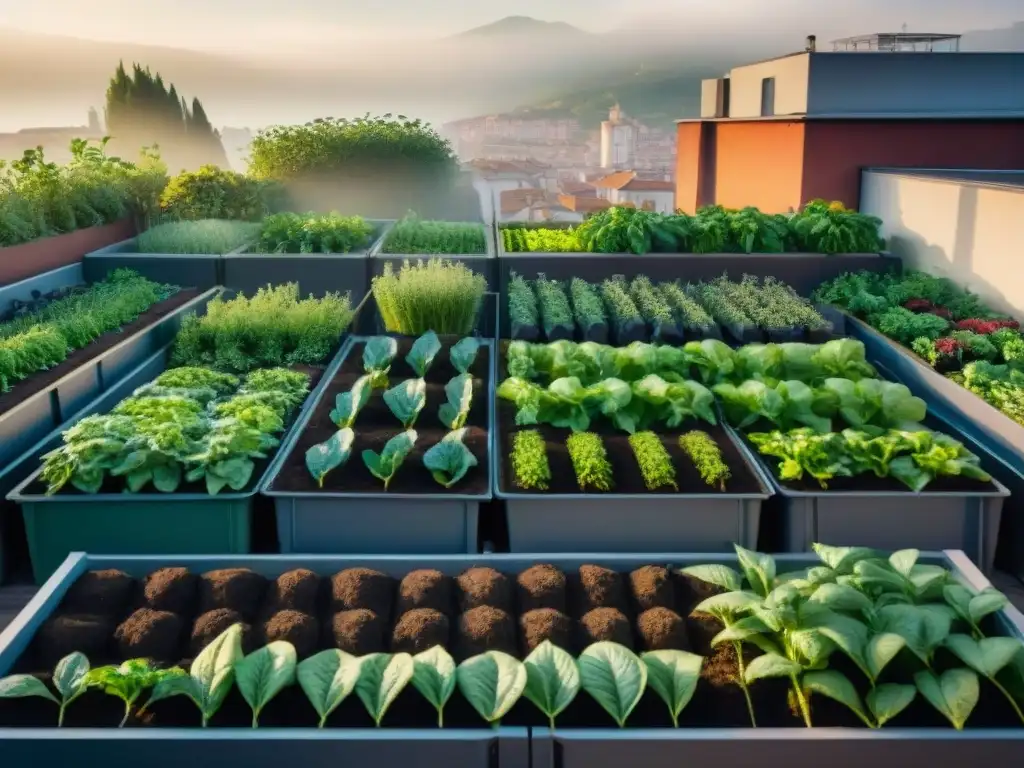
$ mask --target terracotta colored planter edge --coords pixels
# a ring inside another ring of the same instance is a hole
[[[132,218],[125,218],[110,224],[77,230],[73,232],[44,238],[10,247],[0,248],[0,286],[15,283],[49,271],[80,262],[85,254],[134,237],[137,232]]]

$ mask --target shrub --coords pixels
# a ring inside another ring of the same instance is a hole
[[[671,463],[671,459],[660,438],[655,433],[649,431],[632,434],[628,439],[635,456],[646,486],[648,490],[653,491],[666,486],[678,490],[675,469]]]
[[[170,179],[160,198],[160,206],[163,216],[173,220],[226,219],[230,220],[256,222],[279,209],[283,192],[279,184],[272,182],[262,182],[233,171],[206,165],[195,171],[184,172]]]
[[[707,485],[716,487],[724,493],[727,482],[731,476],[731,472],[722,459],[721,450],[712,438],[706,432],[695,430],[679,437],[679,444],[681,448],[693,462],[703,480]]]
[[[264,253],[347,253],[369,247],[375,228],[360,216],[345,217],[335,212],[324,214],[310,212],[305,214],[280,213],[269,216],[263,220],[256,249]]]
[[[470,334],[474,328],[487,286],[486,279],[461,263],[438,259],[426,261],[418,260],[414,265],[406,259],[397,274],[390,263],[385,263],[382,275],[373,278],[372,291],[387,331],[408,335],[420,335],[430,330],[438,334],[464,336]]]
[[[528,281],[513,271],[510,275],[510,280],[508,289],[509,297],[509,315],[511,323],[515,326],[539,328],[539,309],[536,296]]]
[[[567,438],[566,444],[580,490],[584,491],[590,489],[601,491],[610,491],[614,486],[612,469],[605,449],[600,437],[596,434],[587,432],[577,432]]]
[[[397,223],[388,233],[381,252],[393,254],[486,254],[485,230],[482,224],[473,223],[421,220],[414,214],[409,214]]]
[[[257,238],[260,231],[260,224],[232,221],[207,219],[194,221],[169,222],[152,228],[138,235],[136,242],[140,253],[190,254],[225,254]]]
[[[339,339],[351,322],[353,312],[348,295],[329,293],[322,298],[299,299],[297,282],[261,289],[251,298],[240,295],[228,301],[218,297],[209,302],[205,316],[190,315],[184,319],[172,353],[174,365],[211,366],[228,371],[243,372],[266,366],[321,363],[326,360],[338,345]]]
[[[551,477],[548,461],[545,441],[539,432],[535,430],[524,430],[516,433],[513,438],[513,450],[511,456],[511,462],[517,486],[523,489],[547,490]]]

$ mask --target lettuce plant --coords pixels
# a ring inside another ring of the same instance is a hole
[[[514,481],[517,486],[525,490],[547,490],[551,479],[551,473],[547,455],[547,446],[540,432],[536,430],[522,430],[515,433],[513,440],[513,448],[510,458],[514,476]]]
[[[0,698],[40,697],[51,700],[59,706],[57,727],[62,727],[66,708],[89,688],[89,679],[90,665],[88,659],[81,652],[73,652],[60,660],[56,666],[51,679],[54,687],[60,697],[59,699],[47,688],[46,684],[31,674],[16,674],[0,679]]]
[[[445,387],[445,393],[448,401],[439,407],[438,415],[441,422],[451,430],[456,430],[465,426],[472,402],[473,388],[473,381],[471,376],[465,372],[449,380]]]
[[[463,479],[470,469],[477,466],[478,462],[476,458],[463,442],[466,430],[462,427],[449,433],[439,442],[426,451],[423,457],[423,464],[430,471],[433,478],[446,489],[450,488]]]
[[[386,443],[380,454],[368,449],[362,452],[362,460],[371,473],[384,483],[384,490],[387,491],[389,483],[413,448],[418,436],[415,430],[407,430],[392,438]]]
[[[426,374],[437,354],[441,349],[441,344],[436,333],[432,330],[427,332],[415,341],[406,357],[406,361],[419,378],[423,378]]]
[[[426,403],[426,383],[423,378],[407,380],[384,392],[383,399],[391,411],[402,424],[405,429],[411,429],[414,425],[420,412]]]
[[[363,366],[366,373],[370,375],[373,388],[386,388],[388,384],[388,376],[392,362],[398,351],[398,344],[394,338],[386,336],[379,336],[367,339],[363,351]]]
[[[358,378],[353,384],[349,391],[336,395],[335,406],[330,412],[329,417],[339,428],[343,429],[352,427],[359,413],[369,400],[373,387],[371,375],[365,375]]]

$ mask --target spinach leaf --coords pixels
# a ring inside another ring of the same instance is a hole
[[[326,442],[309,447],[305,455],[305,463],[312,477],[317,480],[318,486],[322,488],[324,479],[330,471],[344,465],[348,460],[350,456],[355,434],[351,428],[343,428],[330,437]]]
[[[44,683],[31,674],[15,674],[0,679],[0,699],[7,698],[11,699],[34,696],[48,699],[59,705],[60,701],[53,695]]]
[[[387,710],[401,692],[412,679],[414,672],[414,664],[412,656],[407,653],[388,654],[384,653],[374,653],[360,658],[360,670],[355,690],[367,710],[379,727]]]
[[[443,708],[453,693],[456,686],[456,665],[449,653],[439,645],[413,656],[413,669],[412,684],[438,711],[438,728],[443,727]]]
[[[58,721],[58,727],[62,726],[66,707],[87,690],[89,680],[90,664],[85,655],[79,652],[73,652],[60,660],[56,667],[52,678],[54,686],[61,697]]]
[[[449,353],[450,360],[454,368],[463,374],[467,374],[475,361],[481,344],[480,340],[474,337],[467,337],[462,339],[450,348]]]
[[[449,433],[439,442],[425,452],[423,458],[423,464],[431,473],[434,479],[445,488],[450,488],[464,478],[468,471],[473,467],[477,466],[478,462],[476,458],[463,442],[466,430],[462,428]]]
[[[961,668],[947,670],[939,676],[928,670],[920,671],[914,676],[917,689],[933,707],[946,717],[957,730],[962,730],[967,720],[977,704],[980,696],[980,689],[978,677],[973,671]]]
[[[497,723],[512,707],[524,692],[527,682],[527,672],[523,663],[508,654],[498,651],[489,651],[468,659],[459,664],[456,672],[457,684],[464,697],[488,723]]]
[[[602,641],[591,645],[582,652],[577,661],[582,688],[587,691],[622,728],[626,720],[641,698],[647,683],[647,667],[632,651],[617,643]]]
[[[674,727],[678,727],[678,716],[692,698],[697,687],[704,658],[698,655],[678,650],[658,650],[642,653],[640,657],[647,669],[648,683],[668,707]]]
[[[384,392],[383,398],[390,410],[399,420],[406,429],[413,428],[419,414],[426,402],[426,383],[423,378],[407,380]]]
[[[1006,637],[983,638],[977,641],[966,635],[955,634],[947,637],[945,643],[946,647],[970,668],[984,677],[998,689],[1008,701],[1020,720],[1024,723],[1024,713],[1012,694],[996,679],[997,674],[1010,664],[1018,654],[1024,650],[1024,643],[1014,638]]]
[[[874,717],[879,728],[903,711],[916,697],[917,689],[912,685],[904,685],[892,683],[885,683],[873,688],[867,693],[865,700],[869,710]]]
[[[268,703],[285,687],[293,683],[296,675],[297,657],[294,645],[285,641],[275,641],[257,650],[240,660],[235,666],[236,683],[240,692],[252,710],[252,727],[257,728],[259,714]]]
[[[464,426],[469,413],[472,400],[473,388],[472,377],[468,374],[460,374],[449,381],[444,388],[448,402],[441,405],[438,412],[440,420],[448,429],[457,430]]]
[[[362,456],[363,462],[374,476],[383,481],[386,492],[390,481],[398,470],[413,448],[418,437],[416,430],[408,430],[388,440],[380,454],[368,449],[363,451]]]
[[[363,351],[363,362],[364,370],[370,375],[373,388],[386,388],[388,384],[388,375],[393,360],[398,350],[398,344],[394,338],[386,336],[379,336],[367,339]]]
[[[353,691],[360,675],[361,665],[359,659],[338,649],[328,649],[310,657],[298,664],[296,672],[298,683],[320,717],[318,727],[323,728],[328,717]]]
[[[856,689],[851,681],[840,672],[832,670],[807,671],[803,678],[802,683],[805,690],[809,692],[825,696],[845,706],[870,728],[875,728],[875,724],[866,712],[864,706]]]
[[[553,644],[548,640],[544,640],[524,660],[527,676],[524,694],[533,703],[549,718],[549,726],[554,729],[556,716],[563,711],[575,698],[580,688],[580,679],[579,670],[573,657],[563,649]]]
[[[436,333],[430,330],[415,341],[405,359],[414,372],[421,378],[425,376],[434,359],[441,348],[441,344]]]
[[[362,376],[355,381],[349,391],[336,395],[335,408],[330,411],[329,418],[340,428],[347,428],[353,425],[358,414],[368,401],[372,391],[372,381],[370,376]]]

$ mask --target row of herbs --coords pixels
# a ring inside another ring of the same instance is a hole
[[[150,281],[129,270],[117,269],[102,281],[46,304],[35,312],[23,314],[0,325],[0,390],[7,391],[17,383],[66,360],[69,354],[85,347],[104,334],[118,329],[131,322],[154,305],[178,292],[180,288]]]
[[[381,252],[387,254],[483,254],[487,252],[485,227],[479,223],[425,220],[413,213],[409,213],[389,230],[381,247]]]
[[[841,203],[813,200],[794,214],[766,214],[753,207],[736,210],[713,205],[701,208],[693,216],[682,213],[665,214],[628,207],[614,207],[591,214],[578,226],[565,229],[547,229],[506,224],[500,230],[505,250],[510,253],[539,252],[650,253],[781,253],[794,251],[831,254],[844,253],[877,253],[885,247],[879,233],[881,222],[878,218],[847,209]]]
[[[320,487],[330,472],[345,465],[350,458],[356,435],[354,430],[359,412],[365,407],[376,389],[384,390],[381,398],[405,430],[388,441],[380,453],[364,449],[361,458],[372,475],[382,481],[384,491],[414,447],[419,435],[413,428],[426,403],[426,375],[443,345],[434,331],[429,331],[414,342],[404,360],[417,376],[389,388],[389,373],[398,350],[397,340],[383,335],[369,339],[363,347],[363,365],[365,374],[356,380],[348,391],[337,395],[329,418],[340,429],[324,442],[310,447],[304,456],[307,468]],[[450,363],[459,373],[447,382],[445,389],[447,401],[438,408],[438,419],[451,432],[424,453],[423,464],[443,488],[450,488],[465,477],[468,471],[477,465],[478,461],[464,443],[465,427],[472,403],[474,378],[470,373],[480,347],[480,340],[466,336],[449,349]]]
[[[966,388],[1020,424],[1024,424],[1024,337],[1016,320],[989,309],[978,296],[962,289],[951,280],[917,272],[898,274],[846,273],[820,286],[815,294],[819,301],[837,306],[864,320],[883,334],[911,350],[935,369]]]
[[[396,272],[390,262],[385,262],[382,274],[373,278],[371,288],[386,331],[404,335],[416,336],[432,331],[444,335],[466,336],[475,329],[487,287],[486,279],[461,263],[440,259],[411,262],[406,259]]]
[[[580,490],[608,492],[614,489],[614,473],[601,437],[593,432],[575,432],[566,439],[566,446]],[[548,459],[547,444],[538,430],[522,430],[513,435],[513,450],[510,457],[516,486],[523,490],[546,491],[552,478]],[[668,488],[678,489],[675,467],[658,434],[651,431],[630,434],[629,443],[648,490],[653,491]],[[680,447],[693,464],[706,484],[723,492],[731,475],[729,468],[722,460],[721,450],[707,432],[693,430],[677,437]]]
[[[623,276],[615,276],[596,285],[577,277],[565,282],[547,279],[542,273],[531,282],[512,272],[509,285],[508,304],[512,338],[535,338],[540,329],[548,339],[572,338],[577,330],[582,337],[594,340],[598,329],[612,328],[621,340],[636,330],[649,328],[652,339],[669,341],[682,339],[684,334],[708,336],[722,326],[741,336],[745,329],[831,331],[831,324],[788,285],[770,276],[762,280],[745,274],[740,282],[730,281],[726,275],[706,283],[684,284],[674,281],[655,284],[643,274],[628,282]]]

